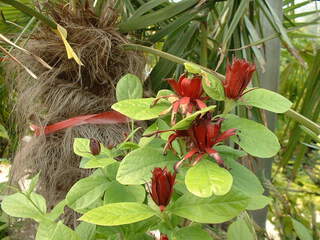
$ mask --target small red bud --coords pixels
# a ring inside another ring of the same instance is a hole
[[[161,240],[169,240],[168,236],[164,234],[161,234],[160,239]]]
[[[98,140],[94,139],[91,138],[90,141],[90,145],[89,145],[91,153],[93,154],[91,155],[99,155],[101,150],[100,142]]]
[[[151,186],[151,196],[154,202],[159,206],[160,210],[160,211],[164,211],[165,208],[169,203],[171,199],[173,192],[173,188],[175,181],[176,174],[171,174],[166,168],[160,169],[162,168],[155,168],[152,173],[153,174]]]

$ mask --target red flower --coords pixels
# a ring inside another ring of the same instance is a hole
[[[256,70],[256,66],[254,64],[250,64],[250,63],[243,59],[240,59],[234,58],[231,66],[228,62],[227,66],[226,77],[223,83],[225,94],[228,98],[236,100],[240,98],[240,97],[244,95],[244,91],[250,82],[254,71]]]
[[[184,160],[192,158],[194,155],[193,165],[199,162],[203,156],[206,153],[215,159],[218,164],[222,167],[225,167],[224,163],[217,151],[212,148],[216,144],[223,141],[229,137],[236,134],[236,129],[234,128],[221,133],[221,126],[223,119],[219,119],[214,123],[211,122],[211,114],[206,114],[203,118],[197,119],[190,128],[186,130],[188,135],[191,140],[191,150],[186,154],[184,158],[175,165],[175,169],[178,169]],[[171,147],[171,143],[173,143],[169,141],[178,137],[187,135],[185,132],[176,132],[170,136],[168,142],[168,147]]]
[[[161,240],[169,240],[168,236],[163,234],[161,234],[160,239]]]
[[[160,169],[162,168],[155,168],[152,173],[153,174],[152,179],[151,187],[151,191],[150,193],[153,200],[159,207],[162,212],[169,203],[173,192],[173,188],[175,181],[176,174],[174,172],[173,176],[170,172],[168,172],[166,168]]]
[[[171,121],[174,126],[175,122],[175,117],[180,108],[182,114],[191,114],[195,110],[201,109],[206,107],[206,105],[203,101],[207,98],[202,98],[203,90],[201,80],[202,82],[202,77],[198,75],[191,78],[187,78],[187,73],[180,76],[178,83],[175,79],[169,79],[167,80],[169,84],[172,88],[175,91],[176,95],[172,95],[164,96],[157,98],[154,104],[162,98],[169,98],[172,102],[172,106],[167,110],[163,113],[166,113],[172,110],[172,119]]]

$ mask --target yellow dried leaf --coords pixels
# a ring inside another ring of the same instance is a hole
[[[83,65],[83,64],[72,48],[70,44],[68,43],[67,38],[67,33],[66,29],[59,25],[57,25],[57,29],[53,31],[57,32],[56,33],[62,40],[65,46],[67,53],[68,59],[72,59],[73,58],[79,65]]]

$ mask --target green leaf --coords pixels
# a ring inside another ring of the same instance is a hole
[[[187,240],[185,239],[192,240],[210,240],[212,239],[209,234],[209,233],[205,231],[199,226],[189,226],[191,227],[187,227],[179,229],[178,231],[174,233],[174,236],[176,240]]]
[[[32,178],[29,186],[26,192],[27,196],[28,195],[32,194],[30,193],[33,192],[37,185],[39,180],[40,173],[37,174]]]
[[[134,30],[140,29],[161,22],[165,20],[170,19],[176,15],[190,8],[197,3],[197,0],[184,0],[186,1],[181,1],[177,3],[172,3],[166,7],[161,9],[142,16],[133,17],[128,19],[127,21],[123,22],[119,25],[120,31],[124,32],[128,32]]]
[[[64,239],[73,240],[81,240],[78,234],[74,231],[65,225],[60,221],[57,223],[57,227],[56,227],[54,232],[50,239],[51,240],[60,240]]]
[[[156,167],[162,167],[160,168],[167,166],[170,170],[174,164],[179,160],[175,155],[170,152],[169,151],[167,155],[163,155],[162,149],[154,148],[146,146],[142,148],[135,150],[131,152],[121,161],[120,166],[118,170],[117,176],[117,180],[122,184],[136,185],[141,184],[148,182],[151,178],[152,174],[152,170]]]
[[[10,139],[9,138],[8,133],[7,132],[5,128],[3,128],[5,127],[0,124],[0,138]]]
[[[2,210],[9,215],[13,217],[27,218],[31,218],[38,222],[39,222],[45,219],[44,215],[46,212],[46,203],[44,198],[40,195],[35,193],[31,193],[30,195],[30,199],[29,199],[22,193],[16,193],[5,197],[4,198],[1,205]]]
[[[234,222],[229,226],[227,234],[227,239],[230,240],[255,240],[255,236],[253,235],[244,219],[238,219],[238,220]]]
[[[280,145],[277,138],[272,131],[268,129],[263,125],[247,119],[237,117],[233,115],[227,115],[225,121],[223,121],[222,126],[223,131],[233,128],[235,128],[238,130],[237,133],[238,136],[234,136],[230,137],[230,139],[240,145],[243,149],[245,151],[254,156],[264,158],[268,158],[273,156],[277,154],[280,149]]]
[[[224,150],[225,148],[226,150],[225,146],[216,146],[215,149],[217,150],[227,166],[230,168],[230,172],[233,177],[233,187],[234,187],[241,191],[249,196],[252,195],[260,195],[265,191],[256,175],[250,170],[236,161],[234,160],[238,158]]]
[[[107,166],[116,162],[112,157],[107,156],[103,154],[99,154],[101,155],[92,156],[91,158],[82,158],[81,162],[80,163],[80,168],[88,169],[93,168],[103,168]]]
[[[249,202],[249,197],[238,191],[234,189],[230,189],[232,190],[224,196],[213,196],[209,198],[199,198],[192,194],[186,194],[181,197],[169,208],[167,210],[174,214],[191,220],[196,222],[203,223],[221,223],[230,220],[241,213],[247,206]]]
[[[207,107],[200,110],[188,116],[177,123],[171,128],[174,130],[181,130],[188,129],[193,122],[198,116],[203,115],[206,113],[206,112],[214,110],[216,106],[212,105],[212,106]]]
[[[91,210],[83,215],[80,220],[91,223],[104,226],[113,226],[127,224],[137,222],[154,216],[157,213],[146,205],[140,203],[126,202],[122,203],[114,203],[105,205]]]
[[[38,240],[52,240],[52,237],[54,232],[57,227],[57,223],[50,221],[42,221],[44,222],[40,222],[40,223],[37,230],[36,237],[35,239]]]
[[[296,220],[292,218],[291,218],[293,226],[294,229],[298,236],[301,240],[312,240],[313,238],[310,232],[303,224]]]
[[[67,204],[65,199],[61,201],[50,211],[52,212],[48,213],[47,213],[46,217],[51,220],[54,221],[60,217],[60,215],[64,213],[64,209]]]
[[[162,96],[175,95],[176,95],[174,92],[168,89],[162,89],[160,90],[159,90],[157,94],[157,98]]]
[[[97,157],[92,154],[91,155],[90,146],[90,139],[84,138],[74,138],[74,142],[73,147],[74,153],[82,157],[91,158]],[[111,156],[111,151],[105,147],[104,148],[103,144],[100,144],[101,150],[100,155],[104,155]]]
[[[116,163],[111,164],[106,167],[106,175],[108,179],[112,181],[112,180],[116,180],[116,177],[120,163],[118,162],[114,162]]]
[[[241,105],[247,105],[256,107],[264,109],[272,112],[279,113],[283,113],[289,110],[292,105],[292,102],[291,102],[286,98],[275,92],[266,89],[260,88],[252,90],[251,90],[242,96],[238,102]]]
[[[272,199],[263,195],[250,195],[249,198],[250,196],[249,204],[247,208],[245,209],[250,210],[256,210],[264,208],[266,205],[271,204],[272,200]]]
[[[202,76],[202,85],[204,90],[208,96],[215,100],[222,101],[225,99],[224,88],[220,79],[217,78],[213,75],[204,71],[203,70],[201,74]]]
[[[117,101],[123,101],[121,100],[131,99],[142,98],[143,96],[143,88],[141,82],[141,80],[136,76],[132,74],[127,74],[121,78],[117,84],[116,89],[116,95]]]
[[[194,74],[198,74],[201,73],[201,69],[199,65],[189,62],[185,62],[187,63],[184,63],[184,66],[187,71]]]
[[[199,197],[207,198],[213,195],[213,194],[218,195],[224,195],[230,191],[233,181],[232,175],[225,169],[220,167],[215,163],[206,159],[204,159],[193,167],[188,170],[185,177],[185,183],[188,190],[192,193]]]
[[[170,106],[169,102],[161,101],[159,102],[155,105],[151,107],[151,106],[155,100],[155,98],[142,98],[138,99],[129,99],[118,102],[112,105],[112,109],[113,109],[121,113],[134,120],[148,120],[153,119],[159,117],[160,113],[169,108]]]
[[[93,175],[93,176],[88,177],[80,180],[74,184],[67,194],[66,198],[67,204],[68,206],[77,211],[80,211],[88,207],[100,198],[101,198],[107,187],[109,183],[106,178],[107,177],[101,176],[97,176]]]
[[[121,184],[116,181],[112,181],[108,186],[106,191],[105,202],[106,203],[128,202],[138,202],[142,203],[144,201],[145,197],[145,192],[146,192],[143,186],[139,185],[126,186]]]
[[[78,235],[79,235],[81,240],[95,240],[96,229],[96,225],[84,222],[81,222],[77,227],[75,230]]]

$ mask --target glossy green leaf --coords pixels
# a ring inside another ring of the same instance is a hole
[[[301,223],[298,221],[292,218],[291,218],[293,226],[294,229],[298,236],[301,240],[312,240],[313,238],[310,231]]]
[[[202,109],[188,116],[177,123],[172,127],[172,129],[177,130],[181,130],[188,129],[194,120],[199,116],[203,115],[207,112],[212,111],[215,107],[214,105]]]
[[[117,84],[116,89],[116,95],[117,101],[120,101],[128,99],[133,99],[142,98],[143,96],[143,87],[140,79],[136,76],[132,74],[127,74],[121,78]]]
[[[81,240],[95,240],[96,230],[96,225],[84,222],[81,222],[76,228],[75,230],[78,235],[79,235]]]
[[[112,105],[112,109],[113,109],[121,113],[134,120],[148,120],[153,119],[159,117],[160,113],[169,108],[170,106],[169,102],[161,101],[159,102],[155,105],[151,107],[151,106],[155,100],[155,98],[142,98],[138,99],[129,99],[118,102]]]
[[[204,230],[199,226],[191,226],[189,227],[185,227],[180,229],[174,233],[174,236],[176,240],[187,240],[185,239],[192,240],[212,240],[212,239],[209,234],[209,233]]]
[[[35,189],[38,183],[39,179],[40,173],[37,174],[33,177],[32,178],[28,188],[26,192],[27,195],[31,194],[31,191],[32,193]]]
[[[230,192],[223,196],[213,196],[209,198],[199,198],[192,194],[186,194],[179,198],[168,210],[169,211],[174,214],[191,220],[196,222],[203,223],[221,223],[230,220],[241,213],[247,206],[249,202],[249,197],[237,190],[231,188]]]
[[[143,186],[139,185],[126,186],[121,184],[116,181],[112,181],[108,186],[106,191],[105,202],[106,203],[128,202],[138,202],[142,203],[144,201],[146,192]]]
[[[90,139],[84,138],[74,138],[74,142],[73,147],[74,153],[78,155],[79,156],[89,158],[93,158],[95,157],[92,153],[91,155],[90,146]],[[103,144],[100,144],[101,150],[100,154],[111,156],[111,151],[105,147],[104,148]],[[96,156],[98,156],[97,154]]]
[[[81,162],[80,163],[80,168],[88,169],[93,168],[103,168],[107,166],[116,162],[112,157],[107,156],[103,154],[99,154],[101,155],[92,156],[91,158],[82,158]]]
[[[57,204],[55,206],[51,211],[51,212],[46,214],[46,217],[51,220],[54,221],[60,217],[60,214],[61,216],[64,212],[64,209],[67,204],[65,199],[61,201]]]
[[[13,217],[27,218],[31,218],[39,222],[45,219],[44,215],[45,215],[47,209],[46,208],[46,203],[44,198],[40,195],[35,193],[31,193],[30,195],[30,199],[27,198],[25,194],[20,193],[16,193],[5,197],[2,202],[1,207],[4,212]]]
[[[250,170],[236,161],[234,161],[238,158],[236,154],[229,151],[229,147],[223,146],[216,146],[215,149],[217,150],[227,166],[230,170],[230,172],[233,177],[233,187],[236,188],[249,196],[252,195],[261,195],[264,191],[264,187],[263,189],[262,185],[256,175]],[[238,154],[244,154],[240,150]]]
[[[208,96],[215,100],[221,101],[225,99],[224,88],[220,79],[217,78],[213,75],[204,71],[203,70],[201,74],[202,76],[202,85],[204,90]]]
[[[228,115],[222,125],[223,131],[233,128],[237,128],[237,136],[230,137],[230,139],[240,145],[243,150],[252,155],[258,157],[264,158],[268,158],[273,156],[277,154],[280,149],[280,145],[277,138],[274,133],[261,124],[258,123],[251,120],[246,119],[237,117],[232,115]]]
[[[249,195],[250,198],[249,203],[246,209],[249,210],[256,210],[261,209],[268,205],[272,203],[272,199],[263,195]]]
[[[166,155],[163,154],[163,150],[146,146],[146,147],[141,148],[131,152],[121,161],[120,166],[118,170],[117,176],[117,180],[122,184],[126,184],[135,185],[142,184],[147,182],[151,179],[152,173],[151,175],[152,170],[156,167],[162,167],[160,168],[167,166],[170,170],[174,164],[178,161],[177,157],[170,152]]]
[[[39,225],[37,229],[36,237],[35,240],[52,240],[52,237],[54,232],[57,227],[57,223],[52,221],[42,221]]]
[[[203,160],[188,170],[185,177],[185,183],[188,190],[192,193],[199,197],[207,198],[213,195],[224,195],[230,191],[233,182],[233,178],[229,171],[225,169],[220,167],[215,163],[204,158]]]
[[[68,206],[77,211],[80,211],[88,207],[98,199],[101,198],[109,183],[106,178],[107,177],[93,175],[93,176],[88,177],[80,180],[74,184],[67,194],[66,198],[67,204]]]
[[[105,205],[91,210],[83,215],[80,220],[91,223],[104,226],[113,226],[127,224],[137,222],[154,216],[157,213],[146,205],[140,203],[126,202],[122,203],[114,203]]]
[[[77,233],[65,225],[60,221],[57,224],[57,226],[52,236],[51,237],[52,240],[60,240],[64,239],[73,240],[81,240],[81,239]]]
[[[187,71],[194,74],[198,74],[201,73],[201,67],[198,65],[190,62],[186,62],[185,64],[184,62],[184,66]]]
[[[254,240],[256,239],[254,235],[253,235],[244,219],[238,219],[238,220],[232,223],[229,227],[227,233],[227,240]]]
[[[243,96],[238,102],[242,105],[247,105],[256,107],[264,109],[272,112],[279,113],[283,113],[289,110],[292,105],[292,102],[291,102],[286,98],[275,92],[265,89],[261,88],[257,88],[259,89],[250,90],[245,94]]]

